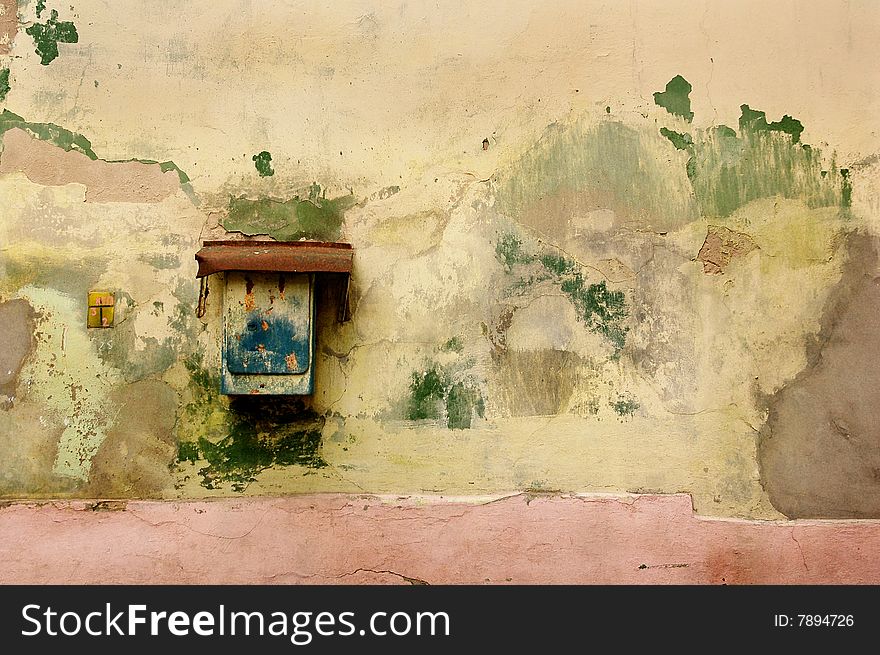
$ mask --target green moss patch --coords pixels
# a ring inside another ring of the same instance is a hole
[[[635,412],[640,406],[634,399],[621,396],[615,400],[611,401],[609,404],[617,415],[622,418],[632,418]]]

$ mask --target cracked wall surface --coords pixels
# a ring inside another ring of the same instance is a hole
[[[880,573],[874,554],[880,545],[880,528],[876,521],[833,521],[761,522],[697,518],[686,495],[589,497],[526,494],[503,497],[474,497],[463,503],[437,497],[340,496],[332,494],[276,499],[241,499],[224,502],[151,502],[14,505],[0,509],[0,527],[7,536],[0,545],[0,581],[21,584],[57,582],[61,570],[67,583],[145,584],[693,584],[878,584]],[[52,543],[41,537],[49,530],[54,534]]]
[[[877,9],[869,3],[834,2],[800,8],[798,22],[756,11],[762,4],[709,2],[701,14],[685,2],[643,3],[612,11],[599,1],[465,3],[443,8],[417,3],[276,4],[271,11],[234,2],[192,2],[48,4],[39,17],[34,3],[0,2],[0,71],[8,70],[9,89],[0,103],[0,319],[10,326],[0,338],[0,491],[4,498],[182,499],[327,492],[472,496],[522,491],[690,494],[698,514],[747,519],[880,517],[880,457],[867,356],[874,347],[872,277],[878,226],[880,73],[869,65],[880,31]],[[318,294],[315,394],[304,398],[231,399],[219,393],[224,276],[208,277],[206,314],[199,318],[195,253],[205,239],[343,240],[355,247],[350,322],[338,323],[333,288]],[[92,289],[115,292],[115,326],[87,330],[85,299]]]

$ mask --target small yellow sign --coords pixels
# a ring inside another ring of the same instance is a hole
[[[88,292],[88,307],[87,326],[90,328],[103,328],[112,327],[114,317],[115,295],[110,292],[100,291],[100,292]]]

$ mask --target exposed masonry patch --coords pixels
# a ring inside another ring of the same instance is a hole
[[[742,257],[759,247],[748,235],[734,231],[722,226],[709,225],[706,238],[696,258],[703,263],[703,272],[707,274],[721,274],[733,259]]]
[[[287,241],[310,239],[334,241],[340,238],[344,213],[355,204],[354,196],[350,195],[327,199],[320,185],[314,183],[307,192],[287,200],[264,198],[253,200],[243,197],[234,197],[230,199],[227,216],[220,222],[227,231],[237,231],[249,236],[258,235],[268,235],[278,240]]]
[[[0,303],[0,396],[4,395],[10,398],[14,396],[19,373],[25,358],[32,351],[34,344],[33,334],[35,312],[26,300],[16,299]],[[5,401],[0,397],[0,408],[7,409],[11,404],[10,400]]]
[[[89,495],[98,498],[122,498],[134,495],[145,497],[159,496],[162,490],[173,484],[170,468],[177,450],[173,432],[179,400],[177,393],[167,384],[158,380],[144,379],[117,390],[108,399],[120,409],[112,426],[108,428],[106,438],[95,453],[89,473]],[[106,503],[93,507],[95,511],[125,509],[124,501],[119,507]]]

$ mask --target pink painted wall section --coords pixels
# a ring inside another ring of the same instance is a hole
[[[880,583],[880,521],[807,521],[773,522],[707,519],[693,515],[690,496],[512,496],[477,504],[434,499],[395,499],[327,494],[284,498],[175,503],[143,502],[91,505],[84,503],[9,504],[0,511],[0,583],[320,583],[363,584],[520,583],[731,583]]]

